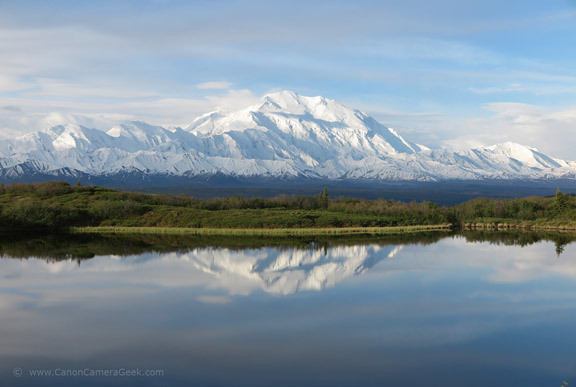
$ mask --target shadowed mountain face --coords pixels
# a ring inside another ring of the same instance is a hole
[[[457,152],[446,150],[433,150],[405,139],[394,130],[386,127],[360,111],[348,108],[336,101],[320,97],[305,97],[292,92],[269,94],[258,104],[233,113],[213,112],[200,117],[185,128],[165,128],[135,121],[115,126],[106,132],[73,124],[60,125],[15,139],[0,141],[0,180],[7,181],[33,177],[37,179],[54,177],[151,182],[169,179],[207,179],[217,176],[240,179],[315,179],[341,181],[414,181],[540,179],[576,179],[576,162],[555,159],[531,147],[509,143]]]

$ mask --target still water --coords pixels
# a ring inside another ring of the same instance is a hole
[[[564,380],[576,384],[576,246],[573,235],[485,234],[446,235],[350,241],[286,241],[149,240],[156,237],[61,239],[49,237],[0,244],[0,386],[131,385],[135,386],[220,385],[275,386],[279,385],[408,386],[560,386]]]

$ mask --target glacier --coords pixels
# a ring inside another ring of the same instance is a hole
[[[12,139],[0,141],[0,181],[16,181],[26,176],[59,177],[89,176],[102,178],[129,174],[145,176],[152,181],[156,178],[175,177],[189,178],[218,175],[239,178],[316,179],[342,181],[400,182],[404,181],[433,182],[448,180],[529,180],[576,179],[576,162],[557,159],[540,152],[535,148],[510,142],[460,151],[433,149],[405,139],[396,131],[381,124],[363,112],[349,108],[337,101],[322,97],[306,97],[290,91],[268,94],[257,104],[232,113],[210,112],[196,119],[186,127],[162,127],[139,121],[128,121],[104,131],[72,123],[60,125]]]

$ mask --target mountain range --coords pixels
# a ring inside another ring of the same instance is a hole
[[[112,182],[129,184],[197,181],[215,179],[233,179],[237,180],[266,179],[289,181],[308,179],[331,181],[396,182],[428,182],[468,180],[479,181],[576,179],[576,162],[557,159],[540,152],[535,148],[510,142],[462,151],[434,149],[406,140],[393,129],[386,127],[361,111],[348,108],[337,101],[321,97],[308,97],[287,91],[267,95],[257,104],[233,113],[212,112],[199,117],[186,127],[167,128],[138,121],[125,122],[106,131],[69,123],[0,142],[0,182],[54,179],[79,179],[98,182]]]

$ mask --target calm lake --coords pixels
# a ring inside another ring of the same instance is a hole
[[[317,385],[330,386],[561,386],[563,380],[576,385],[576,247],[574,234],[472,233],[462,234],[427,234],[384,238],[358,238],[354,240],[226,240],[147,236],[126,238],[97,236],[69,238],[47,237],[0,241],[0,386],[132,385],[137,386],[239,386]]]

